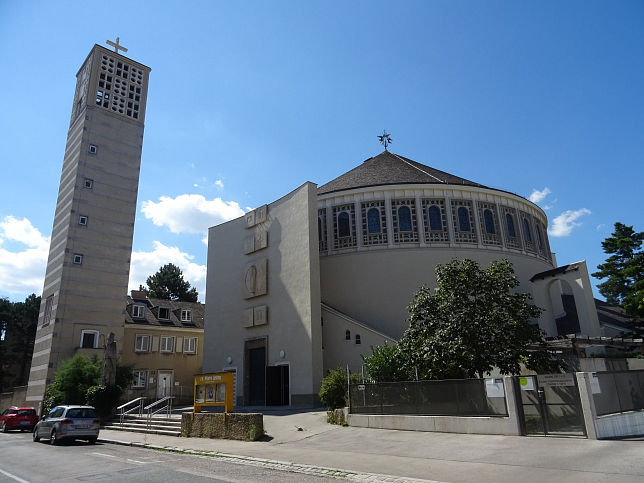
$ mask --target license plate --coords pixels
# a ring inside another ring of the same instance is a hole
[[[89,428],[89,425],[85,424],[78,424],[80,425],[75,425],[75,429],[85,429]]]
[[[20,421],[19,424],[19,426],[26,426],[30,424],[29,421]]]

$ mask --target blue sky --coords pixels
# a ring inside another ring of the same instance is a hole
[[[24,1],[0,0],[0,107],[0,158],[3,173],[0,194],[0,297],[18,300],[41,291],[77,71],[93,45],[119,36],[131,58],[151,67],[131,274],[132,289],[167,262],[178,264],[204,300],[207,246],[203,243],[207,228],[281,196],[308,180],[322,185],[382,151],[376,136],[386,129],[394,140],[389,150],[438,169],[535,200],[548,213],[551,246],[561,264],[586,259],[591,271],[606,258],[600,246],[617,220],[644,231],[642,184],[644,152],[644,1],[418,1],[234,2],[212,1],[166,2]]]

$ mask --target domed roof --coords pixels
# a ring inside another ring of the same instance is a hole
[[[395,154],[385,150],[377,156],[369,158],[360,165],[318,188],[318,194],[324,194],[353,189],[374,186],[401,184],[435,184],[469,186],[488,188],[485,186],[444,172]]]

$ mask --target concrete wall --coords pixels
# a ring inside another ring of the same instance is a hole
[[[378,415],[348,414],[348,422],[350,426],[366,427],[370,428],[418,431],[475,434],[521,435],[519,417],[517,413],[516,397],[512,377],[507,375],[504,379],[504,386],[508,411],[508,417],[476,417],[452,416]]]
[[[26,402],[27,386],[20,386],[18,387],[14,387],[13,391],[2,393],[0,393],[0,411],[4,411],[6,409],[12,406],[25,407],[30,407]]]
[[[291,405],[315,405],[322,375],[322,336],[319,279],[319,265],[316,217],[316,185],[307,183],[267,206],[265,218],[260,209],[234,220],[209,229],[207,289],[206,299],[204,371],[237,370],[237,401],[243,403],[245,374],[244,361],[244,342],[260,339],[266,340],[266,365],[289,364]],[[266,321],[257,321],[257,314],[252,310],[264,310]],[[257,223],[247,222],[247,218],[256,216],[263,221]],[[252,266],[258,267],[254,272],[248,272]],[[267,275],[260,279],[265,267]]]
[[[407,317],[407,306],[421,285],[436,287],[435,270],[436,264],[446,264],[454,258],[468,258],[476,261],[484,268],[488,267],[493,259],[508,258],[513,264],[516,275],[523,283],[519,290],[530,292],[529,278],[536,273],[553,268],[543,260],[530,256],[486,250],[459,248],[398,248],[393,248],[353,252],[324,257],[320,258],[322,295],[322,301],[355,319],[363,321],[375,330],[394,338],[399,338],[408,326]]]

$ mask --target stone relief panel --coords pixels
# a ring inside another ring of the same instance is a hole
[[[253,309],[252,308],[248,309],[247,309],[242,312],[242,327],[249,328],[253,326]]]
[[[247,265],[244,276],[243,284],[244,294],[244,298],[249,299],[258,296],[267,294],[267,259],[262,259]]]
[[[265,222],[267,219],[267,205],[264,205],[250,212],[246,213],[245,218],[246,224],[246,228],[251,228],[256,225]]]
[[[264,305],[253,308],[254,313],[253,324],[255,326],[264,325],[268,323],[267,314],[268,316],[268,310],[266,305]]]

